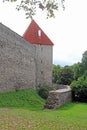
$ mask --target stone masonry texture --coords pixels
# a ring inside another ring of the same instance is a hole
[[[0,25],[0,91],[7,91],[19,89],[28,88],[35,88],[39,86],[39,85],[48,84],[52,84],[52,46],[46,45],[35,45],[30,43],[25,40],[19,35],[14,32],[5,26],[1,24]]]
[[[45,105],[44,108],[49,109],[55,109],[59,107],[67,102],[70,102],[72,99],[72,97],[71,94],[72,96],[71,92],[71,88],[69,86],[65,85],[60,85],[60,88],[58,84],[58,88],[60,89],[54,90],[49,92],[49,96],[48,97]],[[62,90],[61,88],[62,86]]]

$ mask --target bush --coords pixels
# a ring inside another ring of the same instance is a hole
[[[44,86],[40,86],[39,90],[38,88],[38,93],[42,98],[47,99],[49,94],[49,91],[53,90],[53,87],[49,85],[42,85]]]
[[[77,81],[73,81],[70,86],[71,86],[72,90],[72,95],[73,101],[86,102],[87,102],[87,76],[85,79],[82,75],[82,77],[79,77]]]

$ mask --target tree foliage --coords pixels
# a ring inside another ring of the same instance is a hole
[[[53,68],[53,78],[54,80],[52,81],[59,84],[70,85],[72,89],[72,93],[73,101],[86,102],[87,102],[87,51],[85,51],[82,56],[82,58],[81,62],[76,63],[71,66],[66,66],[62,67],[58,65],[54,65]]]
[[[59,0],[21,0],[19,5],[17,5],[17,9],[19,10],[23,9],[25,11],[26,17],[27,18],[31,18],[31,20],[36,13],[37,8],[42,9],[40,10],[46,11],[46,15],[47,13],[46,17],[48,18],[53,17],[55,17],[55,10],[58,10],[58,8],[60,5],[60,4]],[[19,0],[3,0],[4,3],[6,1],[11,2],[15,2]],[[61,0],[61,4],[64,10],[64,1],[66,0]]]
[[[80,76],[82,77],[79,77],[77,81],[75,80],[70,84],[72,85],[70,85],[72,89],[72,93],[73,101],[87,102],[87,76],[85,79],[84,76]]]
[[[74,64],[71,66],[66,66],[62,67],[58,65],[53,65],[53,82],[62,84],[66,83],[65,84],[69,83],[68,84],[73,80],[76,80],[77,81],[79,77],[83,76],[84,78],[87,77],[87,51],[85,51],[82,56],[82,61]]]
[[[43,86],[39,86],[41,87],[37,89],[38,93],[43,99],[47,99],[49,94],[49,91],[53,90],[53,87],[49,85],[41,85]]]
[[[79,63],[74,63],[76,64],[72,65],[73,76],[75,77],[73,77],[75,81],[76,80],[79,79],[77,78],[83,75],[83,68],[82,63],[78,62]]]
[[[53,83],[61,84],[68,85],[72,82],[73,78],[73,72],[71,68],[71,67],[68,66],[62,67],[58,65],[54,65],[53,68]]]
[[[60,65],[53,65],[53,74],[52,78],[53,77],[52,81],[54,82],[52,83],[57,83],[58,77],[58,72],[60,71],[61,67]]]
[[[82,63],[84,70],[87,70],[87,52],[86,50],[83,54],[82,61]]]
[[[73,72],[71,68],[72,67],[66,66],[62,68],[61,68],[59,72],[58,71],[58,76],[57,83],[60,84],[69,85],[73,80]]]
[[[72,87],[72,91],[73,99],[74,101],[87,102],[87,51],[85,51],[82,56],[82,60],[81,63],[74,64],[72,67],[73,68],[74,76],[74,81],[72,82],[70,86]]]

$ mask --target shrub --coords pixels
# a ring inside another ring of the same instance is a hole
[[[38,88],[38,93],[42,98],[47,99],[49,92],[49,91],[53,90],[53,87],[49,85],[42,85],[44,86],[40,86],[39,90]]]
[[[77,81],[73,81],[70,86],[71,86],[72,90],[72,95],[73,101],[87,102],[87,76],[85,79],[84,76],[80,76],[82,77],[79,77]]]

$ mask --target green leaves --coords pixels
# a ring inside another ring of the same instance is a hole
[[[53,90],[53,87],[49,85],[43,85],[42,87],[41,85],[39,89],[37,89],[38,93],[43,99],[47,99],[49,94],[49,91]]]
[[[47,11],[47,18],[52,17],[54,17],[55,16],[54,11],[57,10],[58,10],[58,4],[55,0],[53,1],[49,0],[46,4],[45,8]]]
[[[11,2],[16,2],[18,0],[3,0],[4,3],[6,1]]]
[[[62,67],[58,65],[53,65],[53,83],[61,84],[68,85],[73,81],[73,72],[72,67],[68,66]]]
[[[22,9],[25,11],[26,18],[31,18],[32,19],[35,14],[36,10],[36,7],[37,1],[33,0],[35,1],[29,0],[31,1],[27,0],[22,0],[20,4],[19,5],[18,4],[16,8],[18,11]]]
[[[70,85],[72,89],[73,99],[74,101],[87,102],[87,76],[85,79],[84,76],[80,76],[82,77],[79,77],[77,81],[75,80],[70,84],[72,85]]]
[[[86,50],[83,54],[82,61],[82,63],[84,70],[87,70],[87,52]]]
[[[32,19],[34,15],[35,15],[38,8],[41,9],[41,10],[46,12],[46,17],[48,18],[55,17],[55,10],[58,10],[58,7],[61,5],[62,5],[63,10],[64,8],[64,0],[61,0],[61,4],[60,4],[59,0],[21,0],[21,1],[19,5],[17,5],[17,10],[21,10],[21,9],[25,11],[26,18],[31,18]],[[10,2],[14,2],[18,0],[3,0],[3,2],[7,1]]]

